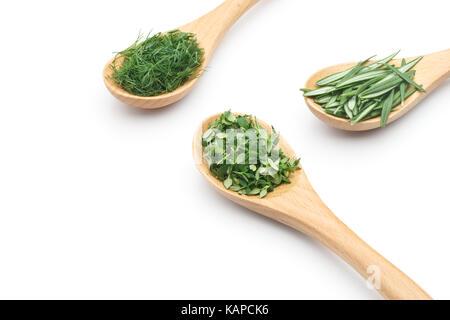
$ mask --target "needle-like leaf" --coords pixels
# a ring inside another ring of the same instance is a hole
[[[354,118],[351,122],[352,126],[353,125],[359,122],[376,107],[377,103],[375,102],[374,102],[369,106],[367,107],[358,114],[358,116]]]
[[[395,53],[394,53],[387,57],[364,67],[360,72],[361,73],[377,69],[383,65],[383,63],[387,63],[393,59],[400,51],[400,50]]]
[[[399,87],[401,99],[401,105],[404,106],[405,95],[407,86],[407,84],[403,82],[403,83],[400,84],[400,89]],[[406,65],[406,61],[403,57],[401,65],[402,66]]]
[[[393,104],[394,90],[392,90],[388,97],[384,100],[383,105],[381,116],[381,127],[383,128],[386,126],[388,118],[393,106]]]
[[[336,85],[336,88],[343,88],[349,85],[350,84],[352,84],[376,78],[381,75],[385,75],[389,73],[387,70],[381,69],[379,70],[375,70],[366,72],[361,74],[361,73],[344,81],[340,82]]]
[[[387,64],[385,64],[386,67],[391,70],[397,75],[405,81],[409,83],[411,85],[415,87],[420,91],[424,93],[426,93],[422,86],[418,85],[418,84],[408,77],[407,78],[406,73],[403,73],[398,70],[395,68]]]
[[[304,93],[304,96],[307,97],[316,96],[328,93],[330,93],[337,90],[336,88],[331,86],[326,86],[328,87],[322,87],[308,92]]]

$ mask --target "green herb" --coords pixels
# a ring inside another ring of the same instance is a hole
[[[400,72],[400,71],[393,67],[389,65],[385,65],[388,69],[392,70],[392,71],[406,82],[415,87],[420,91],[424,93],[426,92],[423,88],[411,79],[405,75],[405,73]]]
[[[117,54],[111,66],[113,71],[112,79],[123,88],[134,95],[143,96],[155,96],[170,92],[181,86],[189,80],[199,75],[196,71],[201,65],[204,53],[199,47],[194,34],[190,33],[185,33],[178,30],[174,30],[164,34],[159,33],[148,37],[141,41],[140,35],[133,45]]]
[[[404,106],[405,95],[406,91],[407,85],[405,82],[401,82],[399,90],[400,90],[401,101],[401,105]],[[405,66],[406,65],[406,61],[403,57],[402,61],[401,66]]]
[[[393,105],[394,90],[392,90],[388,97],[383,101],[383,104],[381,116],[381,126],[382,128],[386,126],[388,118],[389,115],[392,109]]]
[[[399,53],[397,52],[383,59],[365,66],[369,59],[360,62],[356,65],[346,70],[325,77],[316,82],[318,89],[301,89],[304,93],[304,97],[313,97],[315,102],[323,107],[325,112],[341,118],[349,119],[352,125],[362,121],[381,116],[381,127],[385,127],[387,123],[390,113],[396,109],[399,104],[404,105],[404,101],[412,94],[417,91],[426,92],[421,85],[417,84],[413,79],[415,74],[415,70],[411,70],[423,57],[419,57],[407,63],[403,58],[400,68],[387,64]],[[407,92],[408,87],[414,88]]]
[[[283,183],[290,183],[289,177],[295,170],[299,169],[299,159],[290,158],[278,148],[279,135],[273,127],[270,132],[259,125],[256,119],[249,115],[236,115],[227,110],[208,126],[202,137],[203,157],[212,173],[223,183],[225,188],[248,196],[257,195],[262,198]]]

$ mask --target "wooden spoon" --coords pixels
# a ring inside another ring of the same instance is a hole
[[[375,284],[379,281],[377,289],[382,296],[388,299],[430,299],[432,298],[412,280],[363,241],[333,214],[330,210],[322,201],[313,189],[306,176],[304,170],[297,170],[290,178],[293,183],[281,185],[262,199],[256,196],[245,196],[226,189],[221,181],[213,176],[202,156],[203,152],[201,140],[203,132],[207,130],[210,123],[220,116],[219,114],[210,117],[203,121],[201,125],[195,133],[193,141],[193,154],[194,160],[200,172],[214,189],[229,199],[249,209],[287,225],[310,236],[329,248],[342,258],[362,276]],[[285,140],[280,136],[280,148],[291,157],[295,157],[295,153]],[[261,125],[270,131],[270,126],[260,121]]]
[[[417,91],[406,100],[404,106],[390,113],[388,124],[400,118],[413,108],[431,92],[447,79],[450,75],[450,49],[442,51],[426,55],[413,69],[417,71],[413,81],[422,84],[427,93],[425,94]],[[339,118],[324,112],[322,107],[313,101],[315,99],[305,97],[307,105],[314,115],[327,124],[336,128],[349,131],[364,131],[374,129],[380,127],[380,117],[371,119],[352,125],[348,119]],[[315,83],[322,78],[331,74],[345,70],[355,65],[357,63],[346,63],[328,67],[317,72],[310,77],[306,83],[305,88],[312,89],[318,88]],[[392,60],[396,65],[400,65],[401,59]]]
[[[195,33],[200,47],[204,49],[204,58],[199,70],[203,70],[207,65],[219,43],[230,27],[249,9],[260,0],[227,0],[215,9],[203,16],[181,27],[175,28],[185,32]],[[111,78],[112,73],[111,64],[114,59],[111,59],[104,68],[103,72],[103,76],[105,84],[114,97],[127,104],[135,107],[147,109],[154,109],[163,107],[171,104],[183,98],[194,86],[198,82],[199,77],[190,80],[182,86],[171,92],[157,96],[147,97],[136,96],[128,92],[115,83]]]

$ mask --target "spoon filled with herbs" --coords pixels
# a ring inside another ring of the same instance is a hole
[[[370,61],[371,58],[356,63],[348,63],[331,66],[317,72],[309,78],[303,91],[306,103],[314,115],[327,124],[336,128],[349,131],[363,131],[383,127],[401,117],[413,108],[428,94],[436,88],[450,76],[450,49],[426,55],[407,59],[394,59],[398,52],[378,61]]]
[[[333,214],[315,192],[299,164],[299,160],[290,146],[273,128],[251,116],[227,112],[209,117],[204,120],[195,133],[193,141],[193,158],[200,172],[211,186],[218,192],[234,202],[258,213],[287,225],[310,236],[329,248],[343,259],[374,286],[386,299],[431,299],[431,297],[412,280],[363,241]]]
[[[164,107],[181,99],[194,87],[213,54],[216,48],[230,27],[249,9],[259,0],[226,0],[218,7],[207,14],[183,26],[165,33],[160,33],[144,38],[140,37],[128,48],[120,52],[110,61],[106,65],[103,71],[103,77],[106,86],[113,96],[123,102],[132,106],[147,109],[154,109]]]

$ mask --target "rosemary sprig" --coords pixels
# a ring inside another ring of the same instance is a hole
[[[249,115],[236,115],[227,110],[221,116],[211,123],[202,136],[203,156],[208,165],[211,172],[223,183],[226,188],[244,195],[258,195],[263,198],[276,187],[284,183],[290,183],[289,175],[299,168],[299,159],[290,158],[278,149],[279,135],[272,126],[271,133],[259,125],[255,118]]]
[[[403,58],[400,68],[387,64],[399,53],[397,52],[383,59],[366,66],[363,65],[369,60],[361,61],[355,66],[346,70],[325,77],[316,82],[318,89],[301,89],[304,93],[304,97],[313,97],[315,102],[323,107],[325,112],[332,115],[350,120],[352,125],[365,120],[381,116],[381,127],[385,127],[388,121],[389,115],[393,110],[397,110],[399,104],[404,105],[404,101],[412,94],[417,91],[426,92],[422,86],[413,81],[415,70],[411,70],[423,57],[419,57],[407,63]],[[413,88],[407,92],[407,87]]]
[[[174,30],[164,34],[159,33],[152,36],[147,36],[143,41],[141,36],[128,48],[118,53],[115,58],[111,66],[113,71],[112,79],[123,88],[134,95],[143,96],[155,96],[172,91],[183,85],[187,81],[199,75],[198,69],[201,65],[204,53],[197,42],[193,33],[185,33],[178,30]],[[116,63],[120,58],[122,63]]]

